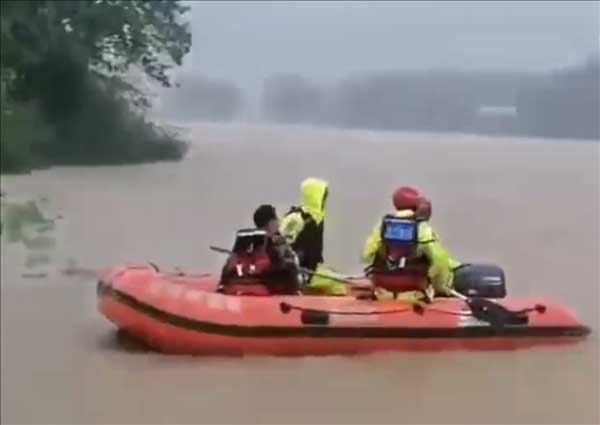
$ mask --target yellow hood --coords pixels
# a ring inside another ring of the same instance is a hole
[[[310,214],[317,223],[321,223],[325,217],[325,196],[328,190],[328,183],[322,179],[314,178],[308,178],[302,182],[301,186],[302,202],[301,207],[306,213]]]

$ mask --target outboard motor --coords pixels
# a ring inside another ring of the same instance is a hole
[[[505,274],[501,268],[495,265],[473,264],[464,264],[454,270],[454,287],[457,292],[469,297],[496,298],[504,298],[506,294]]]

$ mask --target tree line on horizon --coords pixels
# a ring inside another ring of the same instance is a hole
[[[298,74],[289,73],[273,75],[265,79],[261,103],[262,116],[266,121],[287,124],[304,124],[367,129],[447,132],[462,132],[555,138],[600,139],[599,117],[600,113],[600,70],[598,57],[590,57],[584,64],[547,73],[460,71],[445,70],[372,72],[351,76],[329,86],[322,86]]]

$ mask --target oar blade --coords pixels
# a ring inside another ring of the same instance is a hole
[[[524,325],[528,324],[528,314],[521,312],[515,312],[510,310],[505,307],[490,300],[482,298],[469,298],[466,302],[474,317],[480,320],[490,323],[492,326],[501,328],[507,325]]]

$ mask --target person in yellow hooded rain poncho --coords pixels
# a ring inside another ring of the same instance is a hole
[[[461,264],[453,259],[442,245],[439,238],[428,221],[431,214],[431,202],[417,190],[410,187],[400,187],[394,194],[393,200],[396,212],[383,218],[375,227],[365,243],[363,255],[363,260],[371,264],[371,270],[382,273],[398,273],[401,277],[402,273],[422,273],[422,279],[425,284],[421,290],[408,291],[400,295],[402,299],[416,301],[430,299],[436,294],[446,296],[451,296],[453,280],[453,271]],[[414,232],[410,230],[412,225]]]
[[[326,203],[328,195],[328,182],[318,178],[308,178],[301,183],[301,205],[290,209],[281,222],[280,232],[288,241],[298,256],[300,266],[306,269],[317,272],[320,276],[307,276],[307,282],[304,286],[304,292],[317,293],[328,295],[344,295],[348,293],[347,285],[328,278],[325,276],[337,277],[334,271],[323,266],[323,244],[324,224],[326,213]]]

